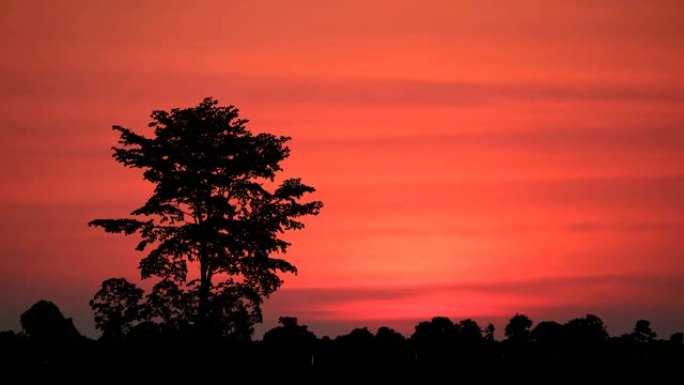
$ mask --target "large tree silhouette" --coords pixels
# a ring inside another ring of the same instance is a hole
[[[250,323],[260,320],[260,306],[262,299],[277,290],[282,283],[279,272],[296,272],[295,266],[277,256],[286,252],[289,243],[281,238],[283,231],[303,229],[304,225],[297,218],[318,213],[323,204],[318,201],[302,202],[302,196],[315,190],[297,178],[287,179],[276,185],[275,178],[282,169],[280,163],[291,154],[286,142],[291,138],[264,133],[254,134],[246,128],[247,121],[238,117],[238,109],[232,106],[220,107],[215,99],[207,98],[196,107],[153,112],[150,127],[154,129],[154,136],[147,137],[120,126],[112,127],[120,133],[119,147],[113,147],[113,158],[127,167],[142,169],[144,178],[155,185],[154,191],[145,204],[126,218],[93,220],[89,224],[114,233],[139,234],[142,238],[136,250],[149,251],[139,264],[142,278],[159,277],[166,283],[173,282],[181,290],[187,290],[192,301],[186,306],[194,313],[194,321],[204,332],[236,314],[249,313],[240,321]]]

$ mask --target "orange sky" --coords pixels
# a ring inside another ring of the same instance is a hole
[[[3,1],[0,5],[0,130],[2,137],[0,180],[0,329],[18,328],[18,315],[41,297],[54,300],[85,332],[94,333],[87,302],[103,280],[112,276],[138,277],[135,240],[108,235],[85,225],[92,218],[121,216],[141,204],[150,190],[137,171],[125,169],[111,159],[109,149],[117,140],[111,124],[142,130],[152,110],[191,106],[207,95],[239,107],[253,129],[292,136],[292,157],[284,164],[289,175],[303,176],[327,205],[303,232],[288,235],[294,244],[288,256],[301,270],[266,304],[266,329],[281,315],[297,316],[317,333],[334,335],[356,326],[387,324],[408,333],[416,321],[439,315],[499,323],[516,312],[561,321],[592,311],[605,319],[614,333],[626,331],[640,317],[648,318],[662,334],[684,329],[684,109],[684,4],[680,1],[389,1],[216,1],[212,2],[150,1]]]

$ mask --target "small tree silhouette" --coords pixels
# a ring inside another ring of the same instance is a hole
[[[301,229],[305,226],[297,218],[308,215],[317,215],[323,204],[318,201],[302,202],[301,197],[315,190],[298,179],[287,179],[274,189],[275,177],[282,170],[280,164],[291,153],[286,144],[290,138],[263,133],[255,135],[246,128],[247,120],[238,118],[238,109],[232,106],[220,107],[215,99],[207,98],[196,107],[152,112],[154,136],[149,138],[119,126],[112,127],[120,133],[119,147],[115,147],[113,157],[127,167],[144,169],[143,178],[155,185],[154,192],[144,205],[131,213],[131,217],[119,219],[97,219],[88,223],[109,232],[140,235],[142,239],[136,249],[140,251],[151,249],[141,261],[139,267],[143,278],[156,276],[175,284],[191,302],[185,305],[192,321],[204,332],[217,329],[225,334],[238,329],[242,331],[261,319],[260,303],[281,286],[280,272],[296,272],[296,268],[285,260],[272,257],[278,253],[285,253],[289,244],[280,237],[284,231]],[[187,279],[190,267],[196,272],[197,279]],[[164,292],[160,287],[157,296]]]
[[[375,337],[376,342],[382,346],[399,346],[405,342],[404,336],[397,332],[393,329],[388,327],[379,327]]]
[[[495,337],[494,336],[496,328],[495,327],[492,323],[490,323],[485,327],[484,332],[484,337],[485,341],[489,342],[493,342],[495,341]]]
[[[607,328],[604,322],[598,317],[588,313],[585,317],[576,318],[567,322],[564,327],[565,332],[569,342],[575,345],[593,345],[605,342],[608,338]]]
[[[415,327],[415,331],[411,338],[415,343],[419,344],[438,345],[438,344],[447,345],[453,342],[455,335],[455,328],[453,323],[448,317],[433,317],[431,321],[427,321],[421,322]]]
[[[528,316],[521,314],[517,314],[511,318],[505,328],[505,335],[510,342],[515,343],[524,343],[529,342],[531,333],[530,330],[532,323]]]
[[[637,321],[635,325],[634,331],[632,335],[635,341],[642,343],[649,342],[655,340],[657,336],[656,332],[651,329],[650,322],[642,319]]]
[[[106,340],[121,340],[130,330],[140,318],[141,310],[140,302],[143,295],[143,290],[138,288],[133,284],[122,278],[112,278],[103,282],[101,288],[89,303],[94,313],[96,327],[103,332],[102,338]]]
[[[560,324],[554,321],[543,321],[538,323],[531,333],[531,337],[533,341],[545,347],[557,346],[563,341],[563,325]]]
[[[465,319],[454,325],[455,329],[456,342],[463,345],[472,347],[481,343],[484,341],[481,328],[476,322],[471,319]]]
[[[265,333],[263,339],[264,343],[281,344],[287,344],[299,346],[311,346],[317,339],[314,333],[311,332],[306,325],[299,325],[296,317],[280,317],[279,322],[281,325],[270,330]]]
[[[25,334],[32,340],[42,345],[68,344],[78,340],[81,336],[75,327],[71,318],[65,318],[59,309],[53,302],[42,300],[34,304],[20,316],[20,322]]]
[[[669,342],[676,345],[680,345],[684,344],[684,333],[680,332],[676,332],[672,334],[669,339]]]

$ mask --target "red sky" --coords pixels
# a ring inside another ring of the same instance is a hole
[[[153,109],[192,106],[208,95],[239,107],[253,130],[293,136],[286,171],[315,186],[326,207],[302,232],[287,236],[294,244],[288,256],[300,268],[299,276],[287,276],[284,288],[267,302],[265,328],[273,327],[279,315],[294,315],[320,335],[345,333],[353,326],[389,325],[409,334],[416,321],[439,315],[496,323],[501,331],[507,318],[517,312],[562,321],[591,312],[604,318],[613,334],[627,331],[638,318],[648,318],[663,336],[684,327],[684,98],[684,4],[680,1],[389,1],[251,1],[179,2],[3,1],[0,7],[0,132],[2,136],[0,158],[0,329],[18,328],[18,315],[41,297],[53,300],[87,333],[94,334],[88,302],[102,280],[112,276],[138,277],[135,241],[86,228],[90,218],[123,216],[142,203],[150,190],[136,170],[124,169],[109,157],[117,136],[109,128],[114,124],[143,130]]]

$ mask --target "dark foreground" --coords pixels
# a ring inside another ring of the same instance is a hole
[[[539,381],[609,379],[665,379],[672,375],[679,377],[684,366],[684,344],[668,341],[638,342],[615,338],[596,344],[562,344],[548,345],[532,342],[522,344],[494,341],[457,345],[439,341],[421,343],[410,340],[400,341],[325,339],[307,343],[282,342],[278,343],[222,341],[213,342],[148,340],[142,341],[108,342],[83,340],[65,346],[38,344],[19,337],[10,339],[5,335],[1,344],[3,373],[21,374],[27,378],[44,377],[90,378],[96,381],[105,381],[148,378],[178,380],[182,378],[209,379],[214,378],[258,380],[272,378],[309,380],[355,379],[416,380],[431,378],[495,380],[506,378],[519,378]]]

